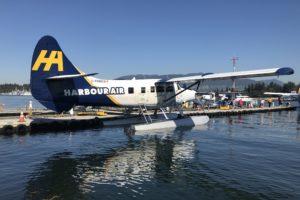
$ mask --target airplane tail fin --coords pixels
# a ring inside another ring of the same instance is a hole
[[[31,92],[34,98],[36,99],[47,108],[58,112],[70,110],[76,102],[76,97],[70,97],[66,98],[63,94],[62,86],[65,86],[71,89],[75,87],[74,79],[71,78],[67,79],[48,79],[54,77],[63,77],[67,75],[72,76],[76,76],[82,74],[69,60],[65,55],[60,47],[58,43],[53,37],[49,36],[43,36],[38,42],[34,50],[32,58],[30,83],[31,87]]]

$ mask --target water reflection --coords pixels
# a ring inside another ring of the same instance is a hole
[[[156,178],[157,181],[171,181],[174,176],[174,172],[182,160],[188,160],[194,158],[195,145],[194,141],[187,141],[168,137],[162,138],[155,136],[146,139],[130,141],[127,146],[111,155],[104,161],[102,166],[89,167],[89,170],[81,170],[77,175],[83,180],[83,186],[85,189],[89,189],[88,185],[97,184],[109,184],[121,187],[131,185],[138,185]],[[83,164],[80,168],[83,169],[88,165]]]
[[[297,123],[300,124],[300,112],[298,111],[297,119]]]
[[[297,122],[297,138],[300,143],[300,113],[298,108]]]
[[[177,129],[173,131],[162,130],[152,133],[146,133],[142,135],[126,136],[122,133],[123,129],[112,129],[115,134],[102,129],[101,135],[89,138],[88,134],[78,140],[75,134],[69,137],[70,143],[76,143],[82,150],[78,151],[73,148],[61,149],[60,153],[53,154],[41,163],[36,166],[34,172],[30,174],[25,190],[25,199],[130,199],[134,198],[153,199],[199,199],[212,199],[219,199],[254,199],[278,197],[294,197],[285,189],[290,188],[294,189],[297,181],[297,152],[298,147],[295,143],[295,133],[289,134],[289,130],[295,131],[295,126],[299,127],[300,114],[296,112],[290,113],[284,112],[280,114],[259,113],[254,115],[236,116],[217,118],[212,119],[208,126],[182,129]],[[82,147],[82,140],[86,140],[85,144],[91,144],[90,148]],[[119,142],[112,141],[112,134],[117,137]],[[93,141],[101,136],[101,140]],[[268,126],[272,120],[272,127]]]
[[[37,171],[32,174],[31,178],[28,182],[26,186],[26,191],[25,198],[28,199],[82,199],[82,194],[79,189],[80,187],[80,182],[78,179],[74,179],[73,175],[78,173],[77,170],[78,170],[76,166],[79,164],[77,160],[70,157],[72,153],[66,152],[56,154],[47,161],[41,165]]]
[[[26,186],[26,199],[49,199],[53,198],[76,199],[81,199],[91,192],[95,192],[94,185],[109,185],[117,187],[130,187],[138,191],[142,184],[154,180],[164,182],[173,182],[175,171],[181,169],[183,163],[191,160],[195,157],[196,147],[195,141],[182,139],[182,135],[187,130],[176,130],[172,136],[166,135],[160,135],[146,136],[141,138],[129,137],[127,144],[116,149],[112,149],[104,154],[98,153],[74,157],[71,152],[64,152],[53,155],[47,161],[40,165],[36,171],[32,175]],[[139,192],[141,196],[143,192]]]

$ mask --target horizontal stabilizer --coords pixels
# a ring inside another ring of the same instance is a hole
[[[88,74],[77,74],[65,75],[55,76],[47,78],[49,80],[65,79],[69,79],[81,77],[93,76],[99,74],[97,73],[92,73]]]

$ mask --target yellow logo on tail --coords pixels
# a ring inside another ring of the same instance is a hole
[[[53,64],[57,64],[58,68],[58,71],[62,72],[64,70],[63,67],[63,60],[62,51],[51,51],[50,56],[47,58],[45,57],[47,53],[47,50],[42,50],[39,55],[32,68],[32,71],[36,71],[39,70],[41,64],[44,63],[45,65],[43,71],[49,71]]]

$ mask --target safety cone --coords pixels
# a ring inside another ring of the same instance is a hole
[[[19,122],[25,122],[25,118],[23,112],[20,113]]]

